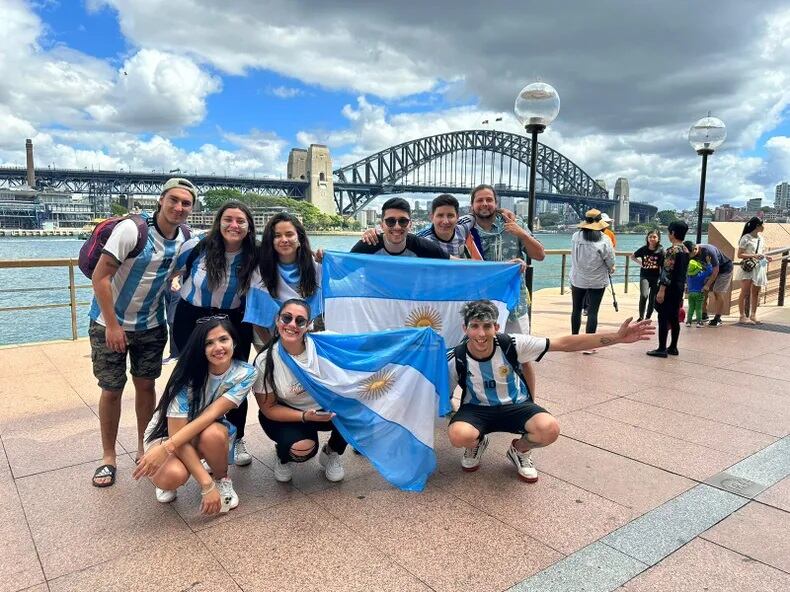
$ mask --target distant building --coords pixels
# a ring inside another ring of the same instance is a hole
[[[719,222],[723,222],[732,221],[736,213],[736,209],[728,204],[723,204],[715,209],[713,220]]]
[[[759,211],[762,206],[762,198],[753,198],[746,201],[746,212],[755,212]]]
[[[515,212],[517,216],[527,219],[526,218],[528,215],[528,207],[529,203],[528,200],[521,200],[515,204]],[[540,206],[546,204],[550,203],[544,200],[537,200],[538,205],[539,203],[538,212],[541,213],[544,211],[548,211],[548,207],[542,211]]]
[[[790,184],[786,181],[776,185],[774,207],[778,210],[782,211],[790,209]]]
[[[630,220],[630,189],[628,179],[621,177],[616,180],[614,191],[614,199],[616,200],[614,220],[616,226],[620,226],[628,224]]]
[[[257,233],[261,233],[269,220],[277,214],[284,211],[289,211],[285,208],[279,207],[272,207],[268,208],[252,208],[253,220]],[[207,229],[212,226],[215,216],[215,212],[193,212],[188,216],[187,223],[190,227]],[[293,212],[288,212],[301,221],[302,219],[301,215]]]
[[[16,190],[0,189],[0,228],[21,229],[60,228],[81,228],[97,217],[105,217],[109,215],[106,196],[73,196],[69,193],[47,190],[25,189]]]

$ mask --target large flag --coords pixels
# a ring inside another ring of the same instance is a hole
[[[342,333],[361,333],[408,327],[430,327],[442,335],[448,348],[457,345],[463,338],[461,308],[468,300],[489,299],[500,309],[499,324],[504,327],[510,310],[519,303],[519,286],[523,281],[518,264],[475,261],[379,256],[326,252],[323,260],[322,283],[326,330]]]
[[[257,266],[251,275],[249,288],[246,295],[244,322],[254,324],[272,331],[275,325],[275,319],[282,303],[293,298],[299,298],[307,301],[311,309],[311,320],[323,313],[322,297],[319,288],[311,297],[305,298],[299,293],[286,281],[281,273],[278,279],[277,299],[272,296],[264,285]],[[321,267],[316,264],[316,278],[320,289]]]
[[[296,360],[277,343],[277,352],[302,386],[323,409],[336,413],[335,424],[346,440],[367,458],[380,474],[392,484],[403,490],[422,491],[436,464],[433,442],[435,418],[450,412],[450,397],[445,345],[441,337],[427,329],[403,329],[372,334],[345,335],[322,333],[306,334],[306,362]]]

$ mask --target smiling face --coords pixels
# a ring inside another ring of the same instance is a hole
[[[499,330],[499,324],[495,322],[476,319],[471,319],[464,328],[465,333],[468,339],[467,345],[467,349],[472,356],[476,358],[484,358],[490,355],[493,351],[493,345],[496,334]]]
[[[647,238],[648,245],[651,250],[654,250],[658,244],[659,240],[658,235],[654,233],[650,233]]]
[[[159,212],[160,220],[160,227],[162,220],[168,225],[174,227],[184,223],[191,212],[193,208],[193,196],[187,189],[179,188],[174,188],[169,190],[159,198],[160,207]]]
[[[297,253],[300,243],[297,231],[293,223],[286,221],[276,223],[273,229],[273,247],[279,258],[280,262],[285,263],[293,263],[296,259]]]
[[[219,325],[208,332],[205,342],[205,352],[209,366],[209,371],[213,374],[221,374],[225,372],[231,364],[234,348],[233,339],[225,328]]]
[[[411,226],[410,216],[408,212],[399,209],[389,208],[384,211],[382,218],[381,227],[383,231],[384,238],[394,245],[400,245],[405,244],[406,236]]]
[[[496,213],[497,207],[496,199],[492,190],[487,188],[481,188],[476,192],[472,201],[472,210],[477,218],[486,219],[490,219],[494,217]]]
[[[226,251],[232,252],[238,250],[249,231],[249,221],[246,215],[241,209],[235,208],[228,208],[222,214],[220,220],[220,233],[225,243]]]
[[[282,342],[286,345],[296,345],[303,342],[309,320],[309,314],[306,308],[296,303],[292,303],[285,306],[280,312],[277,319],[276,324]]]
[[[444,205],[436,208],[429,217],[433,224],[435,233],[444,240],[449,240],[455,232],[455,228],[458,220],[458,214],[455,208],[450,205]]]

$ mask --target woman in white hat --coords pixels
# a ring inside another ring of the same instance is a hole
[[[596,332],[598,311],[606,288],[609,283],[609,274],[614,272],[615,254],[611,241],[605,238],[602,231],[609,226],[602,218],[601,212],[595,208],[586,212],[584,220],[577,226],[581,229],[572,235],[572,245],[570,279],[573,305],[571,320],[571,334],[578,334],[581,326],[581,314],[585,298],[589,296],[589,302],[585,332],[589,334]]]

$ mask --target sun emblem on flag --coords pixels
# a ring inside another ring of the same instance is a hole
[[[431,327],[435,332],[440,332],[442,328],[442,323],[441,316],[438,310],[430,306],[420,306],[413,309],[409,314],[405,322],[405,326],[418,328],[425,327]]]
[[[359,387],[359,394],[362,399],[376,399],[386,394],[391,389],[395,382],[394,376],[394,372],[382,369],[362,381]]]
[[[510,371],[510,368],[506,366],[502,365],[504,366],[500,366],[497,370],[497,372],[501,378],[506,378]]]

